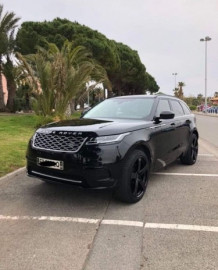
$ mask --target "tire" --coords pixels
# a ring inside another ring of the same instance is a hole
[[[123,166],[123,170],[122,177],[119,182],[116,191],[116,197],[120,200],[124,202],[131,203],[135,203],[141,200],[144,195],[145,192],[147,187],[149,177],[150,165],[149,160],[147,156],[143,151],[139,150],[135,150],[129,154],[125,160]]]
[[[196,134],[192,134],[188,149],[186,153],[180,157],[180,159],[182,163],[187,165],[191,165],[195,164],[197,160],[198,150],[198,138]]]

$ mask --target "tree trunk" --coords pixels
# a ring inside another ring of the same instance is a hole
[[[13,112],[14,108],[14,101],[16,90],[16,85],[14,79],[12,80],[7,80],[8,91],[8,95],[7,108],[10,112]]]
[[[84,101],[82,101],[84,100],[80,101],[79,105],[80,103],[80,110],[84,110]]]
[[[72,115],[75,111],[75,98],[73,98],[70,103],[71,113]]]
[[[26,93],[25,96],[25,104],[26,110],[28,110],[29,112],[30,108],[30,98],[28,93]]]
[[[120,85],[121,84],[117,85],[117,95],[120,96],[122,95],[122,90]]]
[[[122,94],[122,85],[121,80],[117,80],[115,86],[115,91],[116,89],[115,94],[117,96],[121,96]]]

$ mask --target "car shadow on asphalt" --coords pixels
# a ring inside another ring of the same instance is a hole
[[[61,184],[55,183],[51,183],[33,179],[30,192],[35,196],[39,197],[44,200],[51,200],[55,199],[56,203],[58,201],[68,201],[68,200],[72,202],[73,200],[78,201],[84,200],[87,201],[96,201],[109,200],[113,194],[113,190],[111,189],[105,190],[107,189],[95,189],[97,190],[89,189],[85,189],[83,188],[70,185]]]

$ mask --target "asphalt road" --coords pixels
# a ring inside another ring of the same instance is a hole
[[[115,270],[172,270],[214,270],[218,268],[218,159],[207,151],[207,147],[202,143],[200,147],[200,154],[197,163],[193,166],[185,166],[177,162],[157,174],[151,176],[146,195],[139,203],[132,205],[123,204],[115,200],[111,191],[94,191],[82,190],[64,186],[47,184],[36,179],[27,177],[24,172],[15,177],[0,179],[0,270],[65,270],[81,270]]]
[[[201,138],[214,145],[217,149],[218,151],[218,116],[203,115],[197,114],[196,113],[197,125],[199,132]]]

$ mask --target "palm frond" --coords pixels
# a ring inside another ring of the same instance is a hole
[[[89,57],[89,52],[86,51],[84,47],[80,46],[74,48],[71,42],[66,41],[60,51],[55,44],[48,44],[48,50],[37,48],[37,54],[25,56],[18,55],[19,59],[22,63],[26,73],[31,79],[35,86],[39,85],[42,91],[38,91],[36,98],[35,106],[38,114],[49,115],[55,114],[59,116],[63,116],[71,99],[82,95],[85,85],[95,78],[96,83],[109,83],[106,71],[92,60]]]

